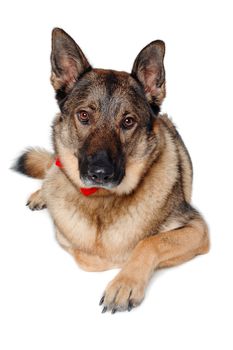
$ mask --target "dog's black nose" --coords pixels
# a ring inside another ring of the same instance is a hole
[[[98,183],[106,183],[110,181],[114,176],[114,172],[112,167],[108,166],[90,166],[88,170],[88,176],[91,181]]]
[[[106,151],[100,151],[93,156],[89,158],[88,163],[88,169],[87,173],[89,180],[97,184],[104,184],[109,182],[113,179],[114,175],[114,167],[111,160]]]

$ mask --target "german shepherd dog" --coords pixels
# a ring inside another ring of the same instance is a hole
[[[208,228],[202,216],[191,204],[192,166],[188,152],[172,121],[165,115],[160,114],[160,106],[165,96],[165,76],[164,63],[165,45],[163,41],[157,40],[150,43],[138,55],[134,63],[131,74],[112,70],[93,69],[80,48],[70,36],[61,29],[55,28],[52,33],[51,78],[60,110],[53,123],[53,136],[54,154],[41,149],[27,149],[16,162],[15,169],[23,174],[43,180],[42,188],[31,195],[27,204],[33,210],[47,207],[55,226],[57,240],[75,259],[82,268],[88,271],[101,271],[114,268],[122,268],[115,278],[108,284],[100,301],[103,306],[102,312],[130,310],[140,304],[144,297],[146,288],[153,273],[157,268],[175,266],[209,250]]]

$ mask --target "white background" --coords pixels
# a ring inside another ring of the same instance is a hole
[[[0,292],[0,348],[4,350],[13,349],[108,349],[203,349],[233,349],[232,330],[233,300],[232,275],[233,260],[232,199],[233,194],[232,153],[233,148],[232,135],[233,31],[231,1],[125,1],[15,1],[1,2],[0,17],[0,66],[1,126],[0,131],[1,173]],[[145,300],[141,306],[130,313],[102,314],[98,302],[106,285],[115,275],[117,271],[110,271],[102,273],[87,273],[79,269],[71,257],[59,247],[55,240],[52,222],[46,212],[30,212],[25,204],[28,195],[40,186],[37,181],[19,175],[8,170],[13,160],[27,146],[40,146],[51,149],[50,128],[53,117],[58,110],[49,80],[50,68],[49,58],[51,29],[56,26],[62,27],[75,39],[95,67],[110,68],[129,71],[138,52],[151,41],[159,38],[166,42],[167,97],[163,108],[174,120],[192,156],[194,167],[194,184],[193,203],[202,211],[210,226],[212,247],[210,253],[178,267],[157,272],[150,283]]]

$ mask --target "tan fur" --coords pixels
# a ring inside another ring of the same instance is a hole
[[[42,179],[45,177],[46,172],[51,166],[54,161],[54,158],[52,154],[43,149],[37,148],[35,149],[29,149],[26,157],[25,164],[27,175],[28,175],[35,178]]]
[[[50,77],[51,83],[53,86],[55,90],[57,90],[61,88],[63,84],[63,81],[57,77],[55,73],[53,71],[51,74],[51,79]]]

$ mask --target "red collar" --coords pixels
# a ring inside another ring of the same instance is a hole
[[[94,193],[99,189],[94,187],[92,188],[80,188],[80,191],[83,195],[88,196],[89,196]],[[63,168],[62,164],[59,158],[57,156],[55,160],[55,165],[60,168]]]

